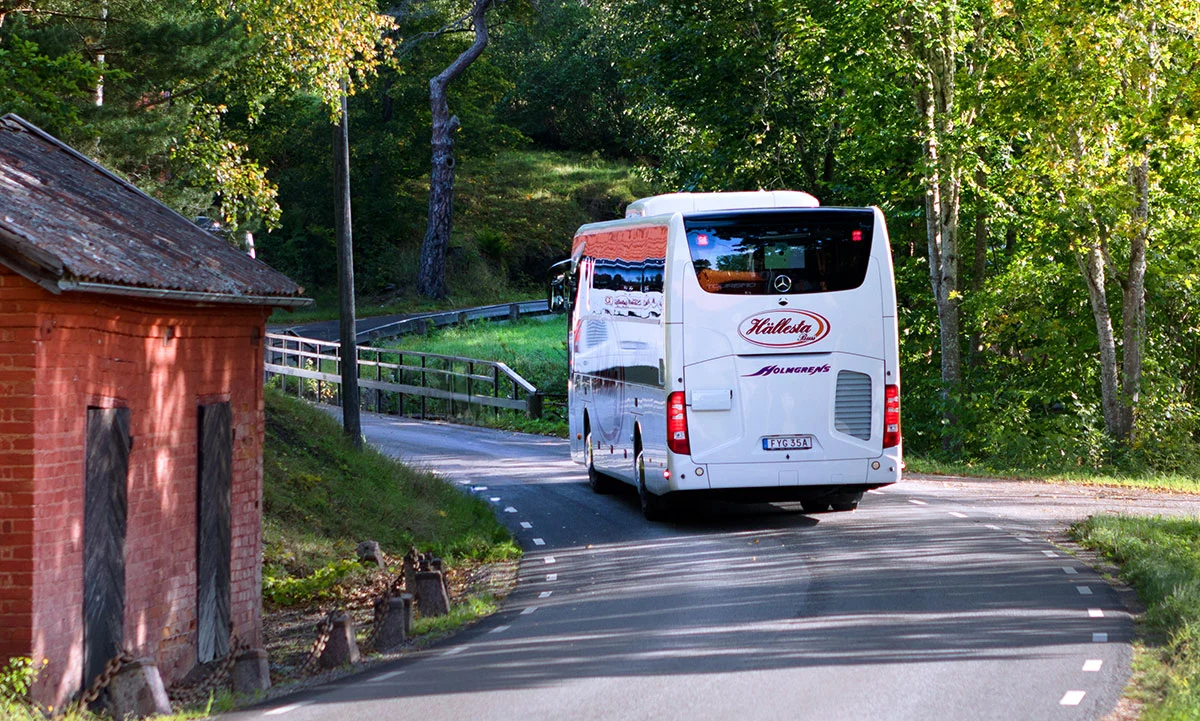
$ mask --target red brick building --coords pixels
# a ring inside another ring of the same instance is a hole
[[[0,664],[14,655],[49,659],[36,687],[36,700],[59,707],[121,646],[155,659],[167,685],[197,664],[226,654],[232,635],[260,646],[263,332],[272,307],[303,305],[302,290],[288,279],[200,228],[18,117],[0,117]]]

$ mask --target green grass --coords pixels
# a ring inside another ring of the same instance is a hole
[[[339,560],[353,558],[356,542],[368,539],[377,540],[389,555],[401,556],[412,544],[448,559],[461,558],[483,561],[517,557],[520,553],[508,533],[483,501],[466,495],[431,474],[410,469],[372,449],[356,450],[344,437],[339,423],[326,413],[270,388],[266,392],[266,439],[264,451],[264,563],[283,568],[292,576],[304,576]]]
[[[1100,551],[1119,565],[1121,577],[1135,588],[1146,607],[1144,626],[1146,642],[1139,652],[1136,667],[1140,674],[1138,693],[1147,706],[1141,718],[1147,721],[1193,721],[1200,718],[1200,519],[1137,518],[1120,516],[1097,516],[1075,526],[1072,533],[1083,545]]]
[[[906,470],[911,473],[993,478],[1068,483],[1082,485],[1110,486],[1190,493],[1200,493],[1200,479],[1194,476],[1148,472],[1140,474],[1126,474],[1114,473],[1107,469],[1083,470],[1066,473],[1049,473],[1039,470],[992,469],[984,465],[947,461],[905,454]]]
[[[503,362],[544,393],[561,397],[566,395],[567,366],[566,347],[566,317],[561,315],[545,319],[523,319],[514,323],[477,322],[463,327],[444,328],[427,336],[411,335],[388,341],[387,346],[412,351],[465,357]],[[498,417],[486,412],[478,414],[475,421],[483,425],[565,437],[567,430],[565,416],[561,416],[561,407],[547,401],[545,418],[536,420],[519,413],[501,413]]]

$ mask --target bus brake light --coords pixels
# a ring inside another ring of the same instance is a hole
[[[669,450],[675,453],[690,455],[690,445],[688,434],[685,393],[681,391],[675,391],[670,394],[667,401],[667,441]]]
[[[900,425],[900,394],[898,385],[885,385],[885,404],[883,448],[890,448],[899,446],[901,440]]]

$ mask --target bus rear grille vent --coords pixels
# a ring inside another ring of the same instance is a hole
[[[838,371],[835,401],[834,424],[836,431],[864,440],[869,440],[871,436],[872,403],[871,386],[871,379],[869,375],[851,371]]]

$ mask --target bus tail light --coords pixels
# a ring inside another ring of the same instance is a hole
[[[667,439],[668,447],[672,452],[690,455],[690,444],[688,436],[687,418],[685,398],[685,392],[677,391],[670,394],[667,401]]]
[[[885,385],[885,404],[883,448],[890,448],[899,446],[901,440],[900,425],[900,394],[898,385]]]

